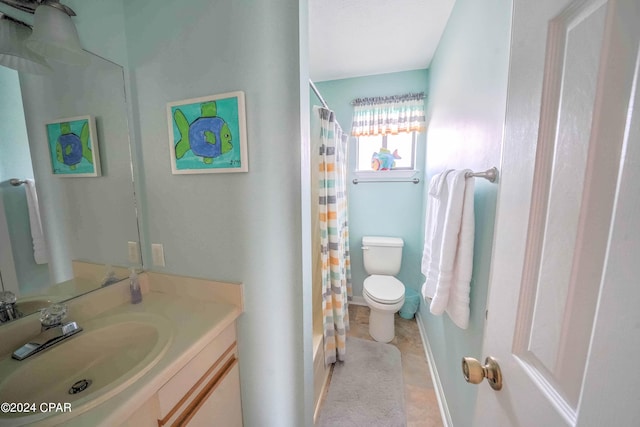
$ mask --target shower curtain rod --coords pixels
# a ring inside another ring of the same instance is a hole
[[[309,84],[312,89],[321,102],[325,108],[329,109],[329,107],[328,105],[313,82],[309,78]]]
[[[333,112],[328,105],[313,82],[309,78],[309,84],[312,89],[323,105],[324,108],[328,110]],[[342,132],[342,128],[336,118],[335,124],[340,128]]]

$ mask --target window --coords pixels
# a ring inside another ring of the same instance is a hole
[[[356,143],[356,175],[363,177],[370,178],[374,181],[382,177],[387,178],[396,178],[409,177],[416,174],[416,145],[417,134],[425,131],[424,92],[381,97],[359,98],[352,101],[354,108],[351,131],[351,135],[357,138]]]
[[[390,135],[361,136],[357,138],[356,151],[357,149],[357,157],[356,171],[362,171],[395,170],[415,170],[415,164],[416,132]]]

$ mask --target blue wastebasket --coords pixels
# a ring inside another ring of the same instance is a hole
[[[413,318],[419,307],[420,301],[420,297],[419,293],[415,290],[411,288],[405,286],[405,299],[404,303],[399,312],[399,315],[403,318],[408,320]]]

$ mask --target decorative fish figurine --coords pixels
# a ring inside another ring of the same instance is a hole
[[[174,119],[180,133],[181,137],[175,147],[176,158],[179,159],[183,157],[187,151],[191,150],[196,155],[203,158],[204,163],[211,164],[215,158],[232,150],[232,135],[228,125],[223,119],[217,116],[217,107],[215,101],[207,102],[201,104],[201,116],[195,120],[190,124],[182,111],[177,109],[174,114]]]
[[[374,152],[372,156],[371,163],[372,170],[389,170],[395,167],[395,159],[402,159],[398,154],[397,149],[392,153],[387,149],[381,148],[379,152]]]
[[[67,165],[71,170],[75,170],[77,166],[81,161],[83,157],[90,163],[93,164],[93,156],[88,144],[89,142],[89,129],[87,121],[84,123],[79,136],[72,132],[70,123],[65,122],[60,124],[61,134],[57,139],[56,148],[56,157],[58,162]]]

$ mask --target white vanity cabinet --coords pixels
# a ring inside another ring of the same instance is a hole
[[[164,384],[153,397],[144,404],[123,426],[140,427],[144,426],[167,427],[177,426],[204,427],[220,426],[225,427],[242,427],[242,418],[235,321],[229,326]]]

